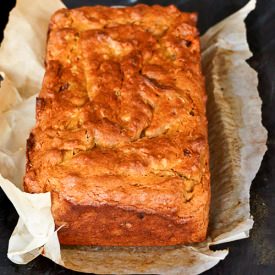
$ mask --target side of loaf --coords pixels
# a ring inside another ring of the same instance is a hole
[[[68,245],[143,246],[162,246],[198,242],[206,239],[210,198],[210,180],[208,160],[209,156],[208,149],[204,79],[201,72],[199,36],[196,27],[196,15],[192,13],[183,13],[173,6],[164,7],[158,6],[137,5],[125,8],[114,8],[99,6],[59,10],[51,18],[49,29],[45,63],[46,71],[40,93],[36,103],[36,124],[27,142],[27,163],[24,184],[25,191],[32,193],[52,192],[52,211],[57,228],[63,226],[58,232],[60,243]]]

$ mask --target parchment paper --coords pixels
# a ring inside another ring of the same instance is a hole
[[[22,192],[22,180],[25,170],[25,152],[26,140],[35,121],[35,98],[40,89],[44,71],[43,66],[47,31],[49,19],[52,13],[64,5],[58,0],[50,0],[46,3],[42,0],[18,0],[16,7],[12,10],[0,50],[0,69],[3,79],[0,89],[0,185],[14,205],[19,215],[19,221],[9,241],[8,256],[11,261],[20,264],[25,264],[41,254],[66,267],[78,271],[98,273],[121,273],[198,274],[214,266],[228,254],[227,250],[212,252],[208,245],[226,242],[248,237],[253,224],[249,206],[249,191],[251,183],[259,167],[266,148],[267,133],[261,122],[261,102],[257,89],[257,73],[244,61],[251,56],[246,39],[244,19],[255,6],[255,0],[251,1],[242,9],[210,29],[202,38],[202,58],[208,96],[209,141],[210,142],[212,199],[209,231],[207,241],[196,245],[154,248],[121,248],[117,247],[109,248],[77,246],[71,247],[60,247],[54,227],[54,222],[50,209],[50,194],[29,194]]]

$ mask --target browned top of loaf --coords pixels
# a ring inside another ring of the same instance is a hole
[[[203,175],[209,177],[204,165],[208,158],[204,84],[200,66],[200,53],[198,32],[195,27],[196,15],[181,12],[173,6],[169,7],[139,5],[129,8],[113,8],[98,6],[59,10],[52,17],[49,31],[46,60],[46,71],[41,92],[37,101],[37,122],[29,141],[27,172],[25,179],[25,189],[30,192],[56,191],[73,204],[90,205],[117,205],[129,209],[136,209],[145,212],[157,212],[164,215],[183,218],[190,208],[199,207],[205,201],[200,197],[205,195],[201,188],[197,188]]]

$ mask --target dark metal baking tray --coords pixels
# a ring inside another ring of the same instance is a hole
[[[262,110],[263,116],[263,123],[268,131],[268,150],[265,155],[260,169],[252,184],[251,193],[251,212],[255,219],[255,223],[250,238],[217,246],[213,249],[229,248],[230,252],[226,259],[204,274],[230,274],[234,275],[275,274],[275,0],[258,0],[256,8],[248,17],[246,21],[248,42],[254,56],[247,61],[259,74],[259,92],[263,102]],[[164,5],[173,4],[186,11],[197,11],[199,15],[198,26],[202,34],[211,26],[242,7],[248,0],[193,0],[171,1],[151,1],[119,0],[115,1],[105,0],[63,0],[68,7],[99,4],[106,5],[132,5],[137,3],[158,4]],[[42,257],[38,258],[26,265],[16,265],[9,261],[6,255],[9,238],[16,224],[18,217],[15,210],[2,191],[0,189],[0,274],[6,275],[21,274],[33,275],[44,274],[82,274],[65,269]],[[2,31],[7,21],[9,10],[15,5],[15,0],[0,1],[0,41],[2,37]]]

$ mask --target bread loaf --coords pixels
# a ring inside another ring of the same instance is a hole
[[[196,26],[196,15],[192,13],[183,13],[173,6],[164,7],[158,6],[137,5],[133,7],[117,8],[98,6],[59,10],[52,16],[49,27],[45,64],[46,70],[42,86],[36,105],[36,124],[27,143],[27,162],[24,188],[29,193],[52,192],[52,211],[57,228],[63,226],[58,232],[60,243],[70,245],[136,246],[163,246],[204,241],[207,231],[210,194],[207,129],[204,80],[201,72],[199,36]]]

